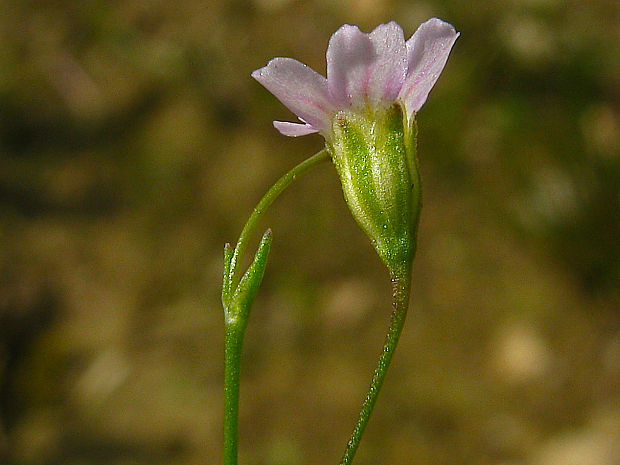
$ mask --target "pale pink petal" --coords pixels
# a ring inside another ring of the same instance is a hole
[[[455,30],[453,26],[437,18],[432,18],[421,25],[411,38],[407,41],[408,67],[407,77],[399,96],[405,104],[406,110],[409,115],[419,110],[425,102],[432,88],[436,82],[445,65],[451,50],[459,34]]]
[[[335,104],[341,106],[358,105],[363,98],[368,81],[368,69],[375,58],[374,47],[368,35],[361,32],[357,26],[343,25],[330,38],[326,56],[327,60],[327,76],[329,92]]]
[[[375,58],[370,67],[366,92],[369,104],[373,107],[380,106],[389,106],[393,104],[398,96],[405,79],[407,71],[407,51],[402,28],[395,22],[379,25],[369,36],[374,48]]]
[[[278,121],[273,121],[273,126],[282,134],[286,136],[295,137],[301,136],[318,132],[318,130],[312,126],[306,123],[298,123]]]
[[[274,58],[264,67],[253,72],[252,76],[282,102],[288,108],[300,118],[318,130],[328,130],[331,124],[330,119],[334,109],[329,97],[326,79],[307,66],[292,58]]]
[[[395,22],[378,26],[371,34],[362,33],[356,26],[344,25],[331,37],[327,53],[327,72],[329,92],[337,105],[359,108],[367,104],[372,107],[391,105],[396,100],[406,76],[407,66],[406,46],[402,30]]]

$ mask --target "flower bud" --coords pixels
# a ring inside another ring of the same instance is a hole
[[[388,108],[353,112],[345,110],[339,111],[333,119],[332,136],[327,144],[340,177],[346,202],[355,219],[368,236],[381,259],[392,273],[409,266],[415,252],[417,229],[420,211],[420,179],[416,156],[416,130],[413,118],[409,121],[398,103]]]

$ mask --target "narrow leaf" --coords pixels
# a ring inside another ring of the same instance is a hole
[[[224,249],[223,272],[222,299],[224,309],[227,309],[229,302],[230,304],[231,288],[231,283],[232,279],[231,272],[231,263],[233,252],[233,250],[230,243],[226,243]]]
[[[235,306],[235,311],[239,314],[232,317],[236,319],[239,318],[246,324],[250,309],[262,281],[272,240],[272,234],[269,228],[264,234],[259,245],[258,249],[253,261],[241,279],[233,295],[231,304]]]

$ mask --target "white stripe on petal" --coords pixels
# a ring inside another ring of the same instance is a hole
[[[273,121],[273,126],[282,134],[286,136],[295,137],[301,136],[318,132],[319,130],[308,124],[304,124],[289,122],[277,121]]]
[[[329,98],[326,79],[307,66],[292,58],[274,58],[264,67],[253,72],[252,76],[282,102],[288,108],[299,117],[318,130],[329,130],[331,125],[330,120],[334,108]]]
[[[407,42],[408,70],[407,76],[399,97],[405,103],[406,111],[408,115],[418,111],[425,102],[432,88],[436,82],[445,65],[452,48],[459,35],[452,25],[437,18],[432,18],[421,25]]]

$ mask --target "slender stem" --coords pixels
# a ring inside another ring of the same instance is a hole
[[[238,422],[239,400],[240,362],[243,339],[250,309],[228,308],[237,304],[231,298],[239,282],[239,265],[247,246],[247,242],[257,225],[258,221],[263,213],[273,202],[297,177],[323,161],[329,159],[329,153],[324,149],[299,164],[279,179],[266,193],[254,209],[243,229],[234,251],[231,260],[224,282],[223,300],[227,312],[234,311],[238,318],[226,318],[225,349],[224,411],[224,465],[237,465],[238,449]]]
[[[231,284],[234,288],[238,282],[239,276],[239,262],[244,253],[247,246],[247,242],[254,230],[261,216],[264,212],[273,202],[296,178],[321,162],[329,159],[329,153],[324,149],[300,163],[279,179],[266,193],[254,209],[244,227],[241,233],[233,254],[231,262]]]
[[[410,264],[402,272],[392,273],[393,303],[393,308],[389,327],[381,354],[365,399],[359,417],[340,463],[342,465],[349,465],[353,459],[384,381],[405,321],[409,303],[411,277]]]
[[[225,340],[225,356],[224,421],[224,463],[227,465],[237,465],[238,420],[239,400],[240,358],[243,339],[243,332],[235,328],[227,328]]]

